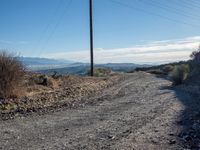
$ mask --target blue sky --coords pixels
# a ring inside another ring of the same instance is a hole
[[[197,0],[145,0],[93,0],[94,12],[94,37],[95,57],[97,63],[110,62],[125,62],[148,63],[175,61],[184,59],[188,59],[189,53],[196,48],[200,42],[200,2]],[[89,0],[0,0],[0,17],[1,21],[0,30],[0,49],[6,49],[20,54],[24,56],[41,57],[68,59],[85,62],[89,62],[89,6]],[[149,56],[149,47],[155,51]],[[137,55],[138,46],[143,52]],[[167,57],[165,53],[174,51]],[[151,59],[155,55],[155,60]],[[175,54],[176,51],[181,55]],[[177,43],[180,46],[177,48]],[[173,57],[173,59],[167,59]]]

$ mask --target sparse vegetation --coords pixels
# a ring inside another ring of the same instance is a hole
[[[121,80],[121,76],[117,75],[107,76],[106,78],[90,77],[86,77],[65,75],[59,76],[61,75],[46,75],[38,73],[26,72],[24,78],[19,82],[23,83],[23,89],[24,95],[21,97],[10,98],[4,97],[4,101],[0,101],[0,115],[3,114],[6,116],[11,113],[14,114],[23,112],[21,113],[36,111],[40,109],[44,109],[51,107],[59,107],[63,105],[71,105],[74,100],[80,100],[81,98],[89,96],[91,94],[98,93],[103,89],[110,86],[115,83]]]
[[[94,70],[94,75],[97,77],[102,77],[107,76],[111,73],[111,69],[103,68],[98,68]]]
[[[174,82],[174,84],[179,84],[184,83],[190,85],[200,85],[200,45],[199,48],[190,55],[191,59],[189,62],[188,60],[186,64],[181,64],[176,67],[175,68],[172,72],[172,78]]]
[[[110,74],[112,70],[107,68],[95,68],[94,71],[94,76],[97,77],[105,77],[109,75],[110,75]],[[88,71],[88,75],[90,75],[90,71]]]
[[[182,84],[187,78],[189,74],[190,68],[189,70],[189,65],[187,64],[183,64],[175,66],[171,72],[169,72],[170,77],[172,78],[173,82],[175,85]]]
[[[85,96],[89,96],[90,94],[98,92],[107,87],[113,84],[122,78],[117,75],[109,76],[112,70],[108,69],[100,68],[95,69],[95,78],[87,77],[76,76],[64,75],[60,75],[55,72],[51,75],[44,74],[25,71],[25,69],[19,58],[12,54],[2,51],[0,54],[0,115],[5,114],[23,112],[35,110],[42,108],[59,106],[65,104],[69,104],[74,100],[78,100]],[[106,77],[107,78],[97,78],[100,77]]]
[[[31,73],[33,74],[29,75],[28,79],[26,81],[26,87],[30,89],[31,87],[33,88],[35,86],[40,85],[46,87],[54,88],[58,86],[58,82],[60,82],[60,78],[62,77],[58,77],[54,78],[51,76],[49,76],[42,74]]]
[[[169,65],[164,66],[162,69],[162,70],[165,74],[169,74],[170,73],[174,70],[174,66],[169,64]]]
[[[18,58],[13,55],[8,53],[4,51],[1,51],[0,54],[0,98],[6,99],[4,98],[10,98],[19,97],[22,93],[21,87],[23,82],[23,78],[25,73],[24,68],[22,64],[18,59]]]
[[[189,56],[191,57],[193,61],[198,62],[200,63],[200,45],[198,49],[199,50],[192,52],[193,53]]]
[[[87,96],[102,89],[111,85],[122,77],[118,74],[113,73],[111,69],[107,68],[94,68],[94,77],[85,77],[65,75],[60,75],[55,72],[53,74],[45,75],[45,74],[29,72],[25,71],[23,66],[19,60],[11,54],[4,52],[0,52],[0,98],[5,99],[2,104],[0,100],[0,112],[6,113],[4,112],[26,111],[34,109],[53,106],[65,104],[75,99],[79,99],[84,96]],[[155,74],[158,76],[164,76],[168,75],[173,81],[174,85],[178,85],[183,83],[191,85],[192,83],[200,85],[200,63],[199,59],[200,47],[197,52],[193,52],[191,56],[192,60],[149,67],[147,68],[137,68],[133,71],[144,71]],[[25,92],[21,95],[21,91]],[[90,71],[87,72],[90,74]],[[22,95],[24,96],[19,98]],[[23,87],[22,91],[21,89]]]
[[[200,85],[200,45],[199,48],[190,55],[191,59],[192,60],[187,61],[183,61],[172,63],[155,66],[150,67],[146,68],[136,68],[135,71],[145,71],[153,74],[160,75],[165,75],[169,76],[171,80],[172,80],[174,85],[184,84],[191,85]]]

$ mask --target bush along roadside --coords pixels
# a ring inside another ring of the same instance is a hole
[[[190,56],[191,58],[192,59],[183,64],[176,65],[170,73],[169,71],[169,76],[170,76],[172,80],[174,85],[179,85],[185,83],[183,84],[194,85],[200,85],[200,46],[199,49],[196,51],[192,52],[192,54]]]
[[[15,57],[15,56],[4,51],[0,51],[0,98],[3,99],[10,98],[14,98],[19,97],[23,95],[23,89],[22,84],[24,79],[25,71],[24,67],[20,61],[19,62],[18,57]]]
[[[189,74],[190,70],[189,64],[183,64],[175,66],[173,70],[170,72],[169,71],[169,76],[170,76],[172,80],[174,85],[178,85],[184,83],[184,82],[187,78]]]
[[[64,76],[54,79],[47,75],[47,84],[43,84],[43,76],[39,74],[33,74],[29,73],[26,77],[25,88],[24,88],[26,95],[22,97],[18,98],[12,98],[0,99],[0,119],[7,120],[15,117],[16,116],[22,116],[30,114],[34,112],[44,113],[49,111],[53,111],[57,108],[63,107],[74,107],[79,106],[79,104],[85,103],[84,100],[88,101],[91,96],[97,95],[101,93],[104,89],[114,85],[114,84],[119,82],[119,81],[124,79],[124,77],[120,75],[114,75],[107,77],[91,77],[69,76]]]

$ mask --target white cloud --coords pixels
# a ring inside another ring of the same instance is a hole
[[[95,63],[106,63],[110,62],[117,63],[129,62],[136,63],[146,63],[150,64],[155,63],[160,63],[177,61],[184,60],[188,60],[191,53],[193,51],[197,49],[199,44],[200,44],[200,36],[196,36],[194,37],[190,37],[182,39],[169,40],[159,41],[153,41],[146,44],[134,46],[129,48],[107,49],[99,48],[94,50],[95,58]],[[90,54],[89,50],[83,50],[81,51],[70,52],[56,53],[49,54],[45,57],[52,58],[63,59],[67,59],[82,62],[89,62],[90,58]]]

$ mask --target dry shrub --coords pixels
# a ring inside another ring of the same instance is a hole
[[[189,74],[190,70],[190,68],[188,64],[183,64],[175,66],[173,70],[170,74],[171,77],[173,81],[174,85],[182,84],[187,78]]]
[[[23,82],[23,78],[25,73],[24,68],[22,64],[18,59],[18,57],[16,57],[12,54],[8,53],[4,51],[1,51],[0,54],[0,98],[14,98],[19,97],[22,93],[21,87]]]
[[[52,79],[54,78],[49,77],[47,82],[47,86],[54,89],[59,87],[61,80],[57,79]]]

